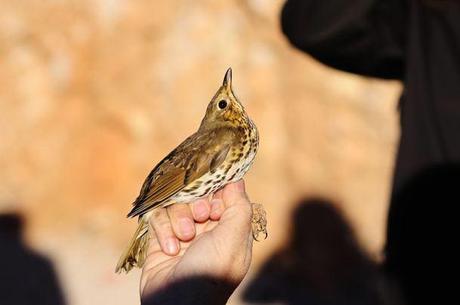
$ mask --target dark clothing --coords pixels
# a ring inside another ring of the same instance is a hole
[[[368,76],[402,80],[404,84],[404,92],[400,103],[401,125],[401,136],[394,180],[394,193],[417,172],[426,167],[441,163],[460,162],[460,1],[452,0],[320,0],[288,0],[285,5],[282,14],[282,29],[293,45],[326,64],[339,69]]]
[[[458,181],[458,176],[443,167],[451,168],[460,162],[460,0],[287,0],[282,13],[282,29],[293,45],[326,64],[339,69],[368,76],[401,80],[405,86],[400,104],[401,138],[395,168],[392,199],[388,223],[387,246],[388,256],[396,261],[386,265],[404,265],[407,254],[411,260],[416,253],[400,247],[408,241],[406,229],[402,229],[401,222],[407,223],[408,217],[416,217],[419,208],[413,199],[409,212],[404,212],[407,199],[424,197],[439,209],[447,202],[436,194],[441,188],[434,189],[431,183],[416,183],[417,187],[410,187],[416,180],[431,181],[439,179],[430,169],[442,165],[443,181]],[[412,223],[428,226],[439,233],[437,222],[443,218],[431,218],[426,211],[419,223],[412,219]],[[436,263],[433,259],[428,259],[424,250],[418,249],[419,262],[425,259],[427,265]],[[402,283],[410,304],[416,298],[410,294],[417,290]],[[397,275],[403,283],[406,278],[417,279],[417,274],[408,272],[405,276]],[[423,232],[414,225],[412,231]],[[425,179],[427,170],[432,180]],[[437,197],[444,202],[435,202]],[[407,188],[413,193],[407,195]],[[447,214],[453,211],[441,210]]]
[[[460,200],[460,166],[456,164],[445,164],[426,169],[420,172],[404,185],[393,199],[391,222],[387,237],[387,250],[385,264],[385,270],[389,278],[396,280],[404,296],[406,305],[433,304],[449,304],[458,297],[457,281],[451,281],[458,276],[460,252],[457,245],[458,235],[458,204]]]

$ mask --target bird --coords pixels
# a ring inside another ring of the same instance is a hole
[[[243,106],[234,93],[232,87],[232,70],[230,67],[225,74],[222,84],[209,103],[205,114],[197,131],[187,138],[173,150],[153,168],[145,180],[130,212],[127,217],[138,217],[138,226],[128,246],[121,256],[115,270],[119,274],[122,270],[127,273],[134,267],[142,268],[145,260],[149,239],[149,219],[155,209],[164,208],[177,203],[188,203],[198,199],[208,197],[229,183],[239,181],[250,168],[253,163],[259,147],[259,134],[256,126],[247,114]]]

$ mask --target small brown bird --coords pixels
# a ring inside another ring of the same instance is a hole
[[[230,67],[226,73],[222,85],[209,103],[205,115],[197,132],[189,137],[163,159],[150,173],[146,179],[128,217],[139,216],[139,225],[128,247],[121,257],[116,268],[116,273],[124,269],[127,273],[134,267],[142,267],[145,260],[149,237],[148,230],[148,222],[153,210],[157,208],[163,208],[176,203],[187,203],[212,194],[227,184],[241,179],[248,170],[253,162],[258,149],[259,138],[257,128],[245,112],[244,108],[232,91],[232,71]]]

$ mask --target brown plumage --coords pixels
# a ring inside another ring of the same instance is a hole
[[[116,268],[116,272],[123,270],[127,272],[134,267],[141,267],[145,259],[149,236],[148,231],[148,221],[153,209],[166,207],[174,203],[189,202],[205,197],[213,193],[228,183],[241,179],[250,167],[257,152],[259,139],[257,129],[232,91],[232,72],[229,68],[225,75],[223,83],[207,107],[206,113],[197,132],[189,137],[163,159],[150,173],[146,179],[128,217],[139,216],[139,225],[128,247],[121,257]]]

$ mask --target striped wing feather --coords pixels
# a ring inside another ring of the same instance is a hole
[[[235,140],[234,133],[228,129],[219,129],[206,132],[195,133],[183,142],[167,156],[154,168],[146,179],[142,187],[139,195],[133,204],[134,206],[127,217],[134,217],[145,213],[152,209],[162,205],[166,201],[186,187],[188,185],[211,170],[221,165],[226,157]]]

